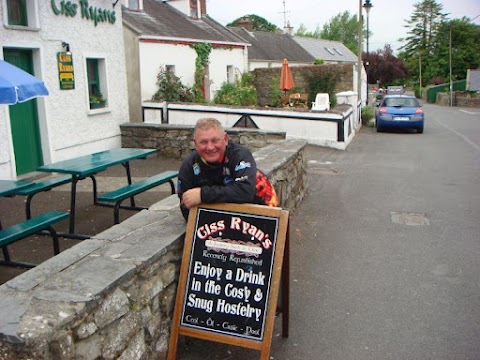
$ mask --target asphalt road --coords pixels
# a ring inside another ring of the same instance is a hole
[[[281,323],[277,318],[271,350],[271,359],[284,360],[345,360],[480,359],[480,109],[454,109],[425,104],[426,117],[425,133],[393,132],[377,133],[373,128],[363,128],[346,151],[309,147],[308,192],[300,208],[291,216],[291,294],[290,335],[288,339],[280,337]],[[186,338],[187,350],[180,359],[236,359],[259,358],[258,351]]]

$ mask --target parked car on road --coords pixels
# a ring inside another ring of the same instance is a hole
[[[403,86],[388,86],[386,91],[386,95],[400,95],[404,94],[405,90]]]
[[[377,132],[380,132],[387,128],[409,128],[416,129],[418,133],[423,133],[424,125],[424,113],[418,100],[414,96],[406,95],[386,95],[380,103],[376,116],[376,122]]]

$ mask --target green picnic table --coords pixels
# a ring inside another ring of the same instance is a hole
[[[116,148],[69,159],[38,167],[38,171],[68,174],[72,175],[71,188],[69,230],[68,234],[63,234],[61,236],[79,239],[87,239],[92,235],[78,234],[75,233],[75,216],[76,194],[76,188],[77,182],[88,177],[92,178],[93,186],[93,190],[94,204],[97,205],[97,188],[95,174],[118,164],[122,164],[126,168],[127,181],[129,185],[132,183],[129,162],[136,159],[143,159],[150,155],[155,153],[158,149],[121,148]],[[131,206],[135,207],[134,199],[131,197]]]

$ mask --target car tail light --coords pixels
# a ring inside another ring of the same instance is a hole
[[[417,108],[415,113],[418,114],[422,114],[423,112],[424,111],[420,108]]]
[[[383,107],[382,106],[379,110],[379,113],[386,114],[387,113],[387,109]]]

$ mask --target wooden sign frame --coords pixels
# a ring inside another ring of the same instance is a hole
[[[169,346],[168,359],[175,360],[179,335],[187,336],[254,349],[261,351],[260,359],[265,360],[269,359],[270,349],[281,276],[283,259],[288,228],[288,211],[279,208],[250,204],[203,204],[190,210],[188,221]],[[288,317],[284,316],[284,335],[288,333]],[[288,286],[282,292],[282,299],[288,301],[288,290]],[[214,265],[210,265],[212,257],[218,258]]]

